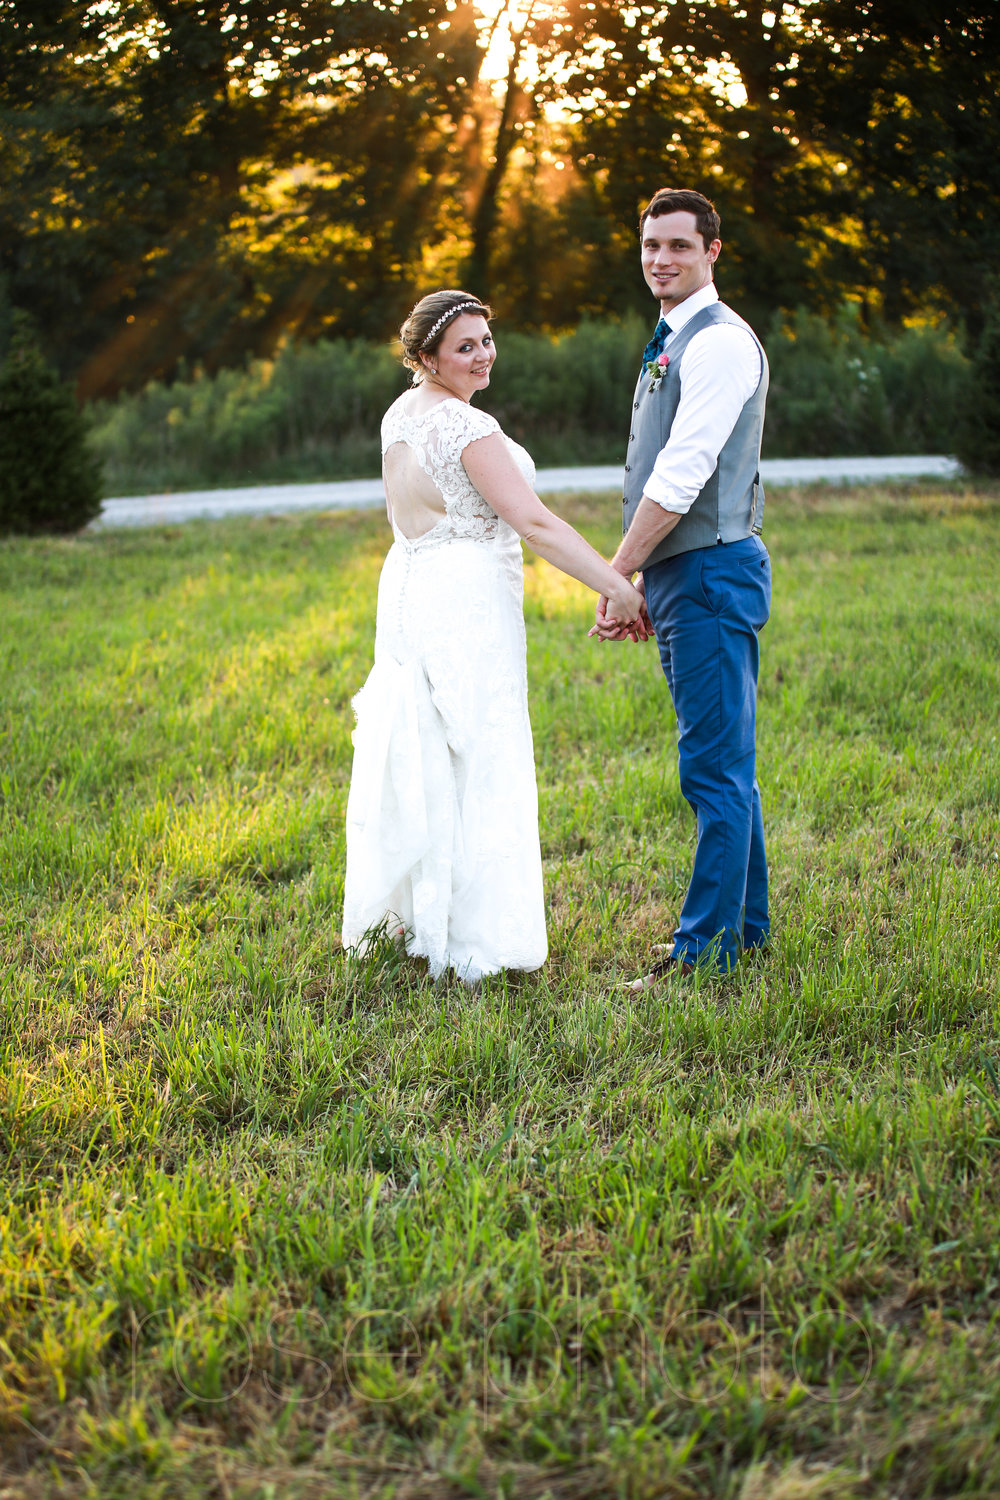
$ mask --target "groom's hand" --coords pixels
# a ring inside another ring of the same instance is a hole
[[[602,641],[623,641],[628,638],[637,643],[653,638],[654,630],[644,604],[641,615],[630,625],[622,625],[607,616],[608,600],[606,596],[600,596],[597,606],[595,624],[588,632],[588,637],[596,637]]]
[[[642,635],[634,636],[633,639],[649,640],[655,638],[655,631],[646,604],[644,577],[642,571],[636,573],[632,581],[636,590],[642,597],[643,602],[641,614],[637,625],[642,627]]]
[[[588,637],[596,637],[601,640],[622,641],[629,638],[636,643],[654,638],[655,633],[644,601],[641,615],[630,625],[620,625],[608,616],[608,597],[602,595],[599,599],[596,612],[595,624],[588,633]],[[640,571],[633,580],[633,586],[645,599],[644,580]]]

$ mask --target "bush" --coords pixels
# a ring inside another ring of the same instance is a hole
[[[945,327],[882,329],[867,335],[854,308],[846,306],[831,323],[801,309],[788,327],[775,326],[764,340],[771,371],[764,441],[764,457],[852,455],[955,452],[960,418],[968,399],[969,365],[952,333]]]
[[[199,373],[94,405],[93,428],[110,492],[119,495],[216,485],[376,476],[380,469],[379,423],[386,408],[410,381],[393,348],[361,340],[334,340],[286,345],[274,360],[260,360],[210,376]],[[633,386],[647,329],[637,320],[629,324],[588,322],[561,338],[497,330],[501,355],[490,390],[477,403],[494,414],[511,436],[526,442],[538,463],[613,462],[621,457]]]
[[[538,464],[611,463],[622,461],[635,383],[642,351],[650,332],[638,317],[622,321],[583,321],[574,332],[555,337],[498,330],[499,356],[489,389],[479,403],[497,417],[507,434],[527,446]]]
[[[155,381],[144,389],[94,406],[94,432],[111,494],[125,494],[216,485],[354,477],[377,474],[380,468],[379,428],[383,412],[409,380],[390,348],[361,341],[334,340],[302,345],[287,344],[274,360],[253,360],[245,368],[223,370],[211,377],[199,372],[166,385]]]
[[[957,456],[971,472],[1000,478],[1000,294],[988,307],[984,325],[974,348],[971,364],[971,387],[964,421],[960,424]]]
[[[376,476],[380,467],[379,430],[382,413],[409,381],[393,350],[385,345],[339,339],[284,347],[276,359],[148,387],[94,408],[95,434],[113,493],[124,494],[215,485]],[[831,324],[805,311],[764,337],[772,371],[764,440],[764,457],[954,452],[958,418],[968,400],[969,364],[947,328],[888,329],[869,337],[852,309],[846,309]],[[496,329],[500,357],[489,389],[477,402],[495,415],[510,436],[526,444],[538,465],[622,462],[633,389],[651,319],[585,321],[573,332],[557,336]]]
[[[65,533],[78,531],[99,513],[101,506],[101,477],[99,465],[88,448],[86,423],[72,390],[43,359],[24,315],[14,314],[7,355],[0,369],[0,532],[30,533],[34,532]]]

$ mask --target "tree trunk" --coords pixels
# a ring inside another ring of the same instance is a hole
[[[515,129],[515,114],[520,88],[516,79],[526,33],[531,20],[531,6],[523,26],[512,38],[513,48],[508,67],[505,91],[496,133],[492,160],[487,170],[472,219],[472,247],[463,272],[463,278],[467,287],[485,300],[489,299],[493,233],[498,219],[499,199],[509,158],[517,137]]]

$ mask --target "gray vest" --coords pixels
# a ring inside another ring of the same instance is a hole
[[[761,378],[757,388],[745,404],[730,435],[721,451],[716,468],[688,511],[646,560],[646,566],[683,552],[738,540],[762,529],[764,494],[759,474],[759,459],[769,372],[764,350],[754,334],[761,360]],[[680,368],[682,355],[692,337],[712,324],[725,323],[748,327],[727,305],[717,301],[693,316],[677,334],[671,334],[665,348],[671,360],[655,391],[650,391],[650,376],[643,370],[635,390],[630,437],[626,456],[623,504],[623,532],[629,528],[658,454],[667,442],[681,395]]]

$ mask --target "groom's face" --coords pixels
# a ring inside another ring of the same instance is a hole
[[[641,262],[646,283],[659,301],[664,314],[711,281],[713,265],[721,248],[721,240],[715,239],[706,247],[698,228],[695,215],[687,211],[676,211],[646,218],[641,240]]]

